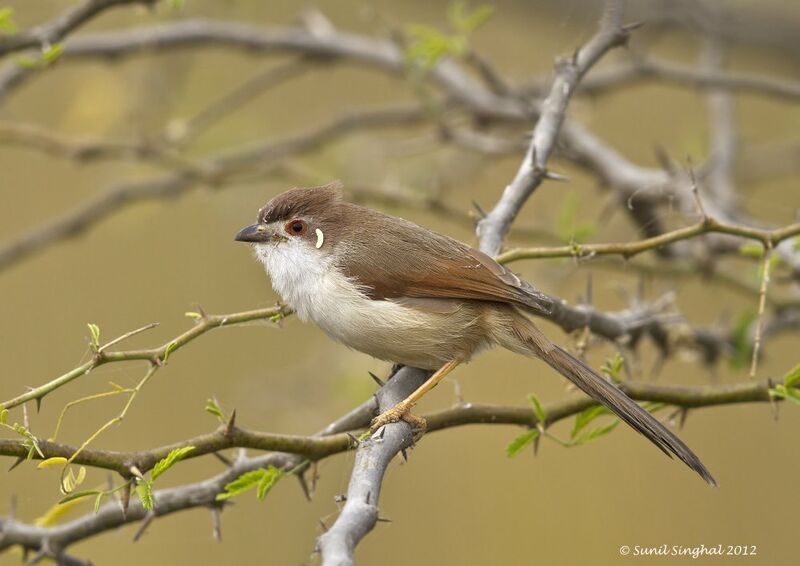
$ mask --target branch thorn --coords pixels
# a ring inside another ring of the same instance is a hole
[[[562,174],[556,173],[546,168],[542,173],[543,177],[550,180],[561,182],[569,182],[571,179],[567,176]]]
[[[307,482],[305,476],[305,472],[300,472],[302,473],[295,474],[300,484],[303,493],[307,501],[312,501],[311,493]]]
[[[127,512],[129,507],[131,495],[132,485],[132,481],[128,480],[121,493],[120,499],[119,501],[123,515],[123,519],[127,517]]]
[[[233,462],[225,456],[218,452],[212,452],[213,457],[214,456],[220,461],[227,467],[229,468],[233,466]]]
[[[8,469],[7,471],[10,472],[23,462],[25,461],[25,457],[19,457]]]
[[[140,526],[135,533],[133,539],[133,543],[138,542],[155,518],[156,514],[152,511],[148,511],[145,516]]]
[[[213,536],[216,541],[221,542],[222,538],[221,529],[221,506],[212,506],[211,510],[212,526],[212,530]]]
[[[226,425],[225,434],[226,436],[230,436],[233,432],[235,428],[236,416],[236,409],[233,409],[230,417]]]

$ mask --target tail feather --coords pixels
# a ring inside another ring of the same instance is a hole
[[[529,348],[529,352],[540,358],[574,384],[593,399],[607,407],[623,421],[647,438],[669,456],[674,454],[712,486],[718,485],[711,474],[689,447],[651,414],[642,408],[613,383],[605,379],[584,363],[560,347],[551,343],[526,317],[525,324],[514,324],[516,332],[521,337]]]

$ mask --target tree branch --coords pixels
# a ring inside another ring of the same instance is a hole
[[[613,65],[597,71],[581,83],[578,93],[595,96],[600,95],[647,80],[654,80],[685,87],[712,90],[722,89],[785,100],[789,102],[800,98],[800,83],[766,76],[717,69],[700,69],[644,55],[634,55],[630,62]],[[542,92],[544,80],[539,80],[534,87],[524,87],[525,92]]]
[[[212,156],[179,172],[173,172],[150,179],[118,183],[107,188],[98,196],[62,217],[38,227],[0,247],[0,271],[7,268],[54,243],[76,237],[97,223],[134,202],[178,197],[198,185],[205,184],[218,187],[237,181],[244,173],[259,174],[283,158],[310,152],[354,130],[411,125],[426,118],[424,111],[417,106],[404,106],[345,114],[322,126],[308,132],[250,145],[233,151],[229,150]]]
[[[93,347],[93,355],[91,359],[44,385],[32,388],[25,393],[1,403],[0,409],[10,409],[30,401],[40,402],[46,395],[101,366],[108,363],[138,360],[148,361],[155,367],[159,367],[165,363],[169,355],[178,350],[196,338],[215,328],[266,319],[276,321],[291,314],[291,310],[280,306],[222,315],[210,315],[203,313],[195,313],[196,325],[163,345],[151,349],[120,351],[105,351],[108,347],[133,334],[129,333],[102,346],[98,344]],[[148,325],[145,329],[151,328],[156,325]]]
[[[695,238],[703,234],[720,233],[760,242],[767,248],[774,248],[781,242],[800,235],[800,223],[795,223],[776,229],[761,229],[729,223],[707,217],[693,225],[663,233],[658,236],[631,242],[588,244],[575,244],[564,246],[550,246],[531,248],[515,248],[496,257],[499,263],[508,263],[524,259],[569,257],[584,258],[607,255],[619,255],[625,258],[629,258],[646,251],[656,249],[680,241]]]
[[[333,558],[352,556],[357,539],[352,542],[343,538],[347,533],[366,533],[377,518],[377,508],[380,480],[387,464],[411,439],[410,431],[404,422],[387,426],[383,439],[374,437],[359,444],[356,461],[380,468],[354,477],[350,489],[355,497],[349,497],[341,516],[342,526],[331,528],[332,535],[319,537],[325,563],[334,563]],[[21,523],[9,518],[0,519],[0,551],[16,545],[36,551],[47,545],[57,556],[72,544],[126,524],[143,520],[148,514],[138,501],[131,501],[126,514],[115,501],[103,505],[99,511],[53,527],[43,527]],[[779,383],[774,381],[693,387],[660,385],[649,383],[624,382],[621,386],[634,400],[660,402],[686,408],[694,408],[730,404],[771,401],[769,391]],[[224,486],[246,472],[272,465],[288,470],[303,462],[303,456],[278,452],[252,458],[240,457],[223,473],[204,481],[154,492],[155,516],[159,517],[179,511],[198,507],[217,506],[216,495],[224,491]],[[533,427],[539,424],[531,407],[512,407],[466,403],[461,403],[453,407],[426,415],[430,432],[471,424],[500,424]],[[366,427],[378,406],[372,398],[324,429],[314,437],[295,437],[310,445],[324,447],[327,455],[352,449],[351,438],[341,433]],[[594,404],[590,398],[581,396],[545,405],[548,425],[573,416]],[[407,369],[388,382],[382,403],[387,407],[425,377],[416,370]],[[124,454],[108,452],[120,461],[132,461],[143,453]],[[0,450],[16,455],[16,448],[4,442]],[[321,443],[317,437],[327,435],[333,437]],[[155,458],[155,452],[141,461],[146,462]],[[169,447],[157,449],[159,455]]]
[[[547,170],[547,163],[554,147],[565,116],[569,101],[583,75],[609,50],[626,42],[630,32],[622,26],[623,4],[621,0],[606,0],[598,32],[568,60],[559,61],[556,65],[554,81],[549,94],[543,103],[528,151],[513,181],[506,188],[493,210],[479,222],[477,231],[481,250],[493,257],[500,252],[503,240],[520,209],[545,178],[556,178]]]
[[[359,442],[344,506],[333,526],[317,540],[322,557],[322,564],[328,566],[351,566],[354,562],[354,553],[357,545],[374,527],[379,519],[378,505],[383,478],[390,462],[399,452],[411,446],[414,441],[414,434],[410,424],[401,421],[383,427],[371,437]],[[398,371],[378,392],[377,396],[379,412],[386,411],[407,397],[430,376],[430,372],[408,367]]]
[[[29,48],[36,48],[53,44],[60,41],[67,35],[104,11],[112,7],[130,4],[154,5],[158,0],[85,0],[80,4],[71,8],[53,20],[23,32],[5,37],[0,37],[0,57],[13,52]]]

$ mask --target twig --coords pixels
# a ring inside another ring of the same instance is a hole
[[[789,101],[800,98],[800,83],[767,76],[715,69],[699,69],[649,56],[635,55],[629,63],[621,63],[600,69],[581,83],[578,93],[595,96],[606,94],[642,81],[655,80],[686,87],[711,90],[722,89],[781,99]],[[523,89],[532,94],[544,90],[544,78]]]
[[[309,70],[309,59],[301,57],[283,64],[268,68],[227,93],[213,102],[190,118],[184,121],[179,121],[169,125],[164,136],[169,143],[184,145],[195,139],[201,134],[230,113],[237,110],[256,97],[268,90],[280,85],[305,73]]]
[[[35,125],[26,124],[0,123],[0,144],[40,151],[48,155],[76,160],[83,163],[100,160],[132,160],[149,164],[168,170],[192,172],[198,169],[193,163],[169,148],[144,141],[101,140],[82,137],[75,138],[52,132]]]
[[[564,246],[551,246],[531,248],[516,248],[501,254],[496,259],[501,263],[508,263],[524,259],[569,257],[586,258],[605,255],[619,255],[625,258],[629,258],[646,251],[653,250],[683,240],[694,238],[703,234],[718,233],[754,240],[771,247],[800,234],[800,222],[770,230],[738,225],[707,217],[693,225],[667,232],[655,237],[629,242],[590,244],[576,244]]]
[[[159,0],[85,0],[80,4],[71,8],[51,21],[45,23],[26,31],[5,37],[0,37],[0,57],[9,53],[25,49],[50,45],[61,40],[68,34],[109,8],[129,4],[154,4]]]
[[[33,400],[40,399],[96,368],[108,363],[135,360],[149,361],[153,366],[158,367],[164,362],[165,358],[181,348],[196,338],[215,328],[248,322],[286,316],[291,312],[284,307],[279,306],[222,315],[200,315],[193,327],[166,343],[158,347],[144,350],[108,351],[98,349],[90,360],[53,380],[6,401],[0,404],[0,408],[9,409]],[[110,343],[116,343],[121,339],[128,337],[132,334],[128,333]]]
[[[379,109],[344,115],[323,126],[309,132],[257,144],[211,156],[192,170],[173,173],[141,181],[125,182],[113,185],[94,198],[68,214],[47,224],[38,227],[0,247],[0,271],[54,243],[76,237],[102,220],[135,202],[176,197],[201,184],[208,184],[219,187],[224,184],[234,182],[245,173],[262,172],[283,158],[312,151],[354,130],[409,125],[424,119],[426,115],[416,106],[410,106]]]
[[[773,253],[771,246],[765,246],[761,270],[761,283],[759,295],[758,312],[757,312],[755,333],[750,371],[750,377],[754,378],[756,374],[759,353],[761,345],[763,327],[763,323],[766,301],[766,297],[770,280],[770,271],[772,263]]]

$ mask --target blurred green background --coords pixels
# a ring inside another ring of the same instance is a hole
[[[505,445],[520,432],[511,427],[470,426],[430,435],[410,454],[410,463],[391,465],[379,508],[393,523],[378,525],[357,552],[361,564],[613,564],[667,559],[619,557],[620,545],[757,545],[758,556],[730,560],[750,564],[793,564],[796,550],[799,410],[783,405],[776,423],[767,404],[693,410],[681,434],[718,478],[720,489],[712,489],[625,427],[586,447],[568,449],[543,441],[538,456],[505,457]],[[254,219],[258,207],[291,183],[278,177],[218,189],[198,188],[180,199],[132,205],[79,238],[50,248],[0,274],[0,397],[6,399],[55,377],[88,357],[86,322],[98,323],[106,339],[155,320],[162,326],[127,341],[127,348],[161,344],[192,324],[181,315],[199,305],[212,313],[231,312],[274,304],[268,279],[245,247],[232,241],[236,230]],[[217,422],[203,410],[206,399],[214,395],[225,409],[236,408],[240,425],[260,430],[304,434],[317,430],[373,393],[368,371],[385,374],[387,366],[332,342],[314,327],[291,318],[279,330],[263,324],[212,331],[175,355],[136,401],[126,421],[98,439],[95,446],[134,451],[173,442],[213,429]],[[0,104],[1,120],[32,123],[66,134],[121,139],[158,135],[172,120],[189,117],[232,88],[281,60],[202,48],[108,62],[64,63],[15,92]],[[77,544],[70,552],[99,564],[310,564],[320,518],[330,525],[337,511],[334,497],[347,489],[352,453],[322,461],[316,497],[307,503],[295,482],[282,482],[263,503],[245,495],[222,514],[223,543],[212,540],[210,513],[202,508],[158,519],[139,543],[131,543],[136,524]],[[358,133],[292,162],[317,176],[375,188],[399,186],[425,191],[447,185],[447,202],[467,212],[473,200],[489,208],[516,171],[520,155],[486,159],[431,142],[425,128]],[[198,139],[189,151],[194,155],[310,129],[346,110],[414,100],[414,89],[401,80],[367,69],[334,63],[263,94]],[[595,99],[577,98],[571,113],[633,161],[655,167],[654,147],[660,146],[677,159],[703,160],[709,140],[704,93],[650,82]],[[71,209],[116,182],[160,174],[153,166],[123,162],[77,163],[11,147],[0,147],[0,242]],[[495,16],[473,36],[474,46],[506,76],[518,80],[548,75],[556,55],[569,53],[592,34],[594,10],[585,3],[497,1]],[[523,405],[529,392],[548,402],[568,396],[564,381],[543,365],[497,350],[460,369],[420,405],[420,413],[453,403],[455,380],[468,401]],[[525,209],[517,224],[556,231],[565,208],[575,207],[575,223],[596,225],[593,241],[629,239],[636,234],[623,212],[599,221],[612,196],[583,174],[558,161],[555,170],[571,175],[572,183],[544,185]],[[594,274],[594,304],[607,311],[626,307],[625,294],[637,291],[637,274],[563,261],[526,261],[513,266],[531,282],[572,302],[583,294],[588,272]],[[82,31],[109,29],[194,16],[291,25],[304,5],[294,2],[187,0],[182,11],[131,9],[112,10]],[[375,2],[336,0],[318,6],[341,29],[370,33],[413,22],[444,26],[447,3],[438,1]],[[755,301],[700,281],[650,279],[645,288],[650,299],[674,289],[679,309],[704,327],[754,308]],[[736,118],[743,144],[794,139],[800,127],[800,108],[795,104],[749,95],[737,96]],[[57,472],[25,464],[0,478],[0,515],[16,493],[20,520],[35,520],[59,498]],[[132,387],[144,373],[143,363],[106,366],[49,396],[30,423],[35,433],[49,435],[63,404],[106,388],[109,381]],[[794,220],[800,201],[796,175],[741,186],[742,208],[765,221],[781,225]],[[749,378],[724,362],[710,372],[689,355],[671,359],[658,377],[648,374],[656,357],[649,345],[642,350],[642,379],[681,384],[732,383]],[[732,49],[731,68],[797,78],[798,60],[765,48],[747,45]],[[77,444],[120,409],[121,398],[83,406],[68,416],[60,440]],[[687,63],[696,62],[699,38],[689,32],[649,33],[644,29],[639,40],[653,53]],[[780,376],[798,361],[796,336],[787,335],[768,342],[758,377]],[[20,0],[0,3],[12,7],[21,30],[52,17],[73,2]],[[221,470],[217,459],[203,458],[186,462],[160,480],[162,486],[198,480]],[[417,210],[388,210],[472,243],[470,229]],[[600,343],[588,356],[597,368],[614,349]],[[86,486],[105,483],[105,473],[91,470]],[[743,263],[739,274],[756,282],[756,266]],[[547,324],[548,335],[565,344],[570,338]],[[791,13],[792,1],[769,6]],[[0,564],[20,559],[6,552]],[[570,423],[553,429],[566,436]],[[724,562],[703,556],[704,565]]]

